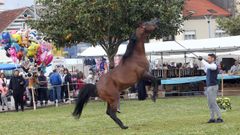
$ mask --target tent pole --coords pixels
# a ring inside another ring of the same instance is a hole
[[[185,65],[187,63],[186,60],[187,59],[186,52],[184,53]]]
[[[152,53],[150,53],[150,62],[152,62]]]
[[[163,64],[163,52],[161,52],[161,63],[162,73],[161,77],[162,79],[164,75],[163,71],[164,73]]]
[[[223,80],[224,77],[222,72],[221,77],[221,95],[223,98],[224,94],[224,78]]]

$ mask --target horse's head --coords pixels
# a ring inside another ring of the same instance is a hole
[[[136,34],[138,38],[145,36],[146,36],[156,29],[158,26],[159,20],[155,19],[153,20],[148,22],[140,23],[136,31]]]

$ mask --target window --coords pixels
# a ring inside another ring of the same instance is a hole
[[[194,30],[185,30],[184,34],[184,38],[185,40],[189,40],[196,39],[196,31]]]
[[[218,30],[215,30],[215,37],[226,37],[227,36],[226,32],[220,29],[216,29]]]
[[[170,35],[166,37],[163,37],[163,41],[174,41],[175,40],[175,36],[174,35]]]

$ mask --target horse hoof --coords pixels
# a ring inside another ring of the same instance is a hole
[[[123,126],[120,128],[124,129],[128,129],[128,126]]]

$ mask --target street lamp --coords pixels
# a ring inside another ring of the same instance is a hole
[[[204,16],[207,21],[208,25],[208,30],[209,38],[211,38],[211,24],[212,16],[214,15],[210,14],[208,14]]]
[[[34,20],[38,20],[37,19],[36,15],[37,17],[36,5],[36,0],[34,0],[34,6],[33,4],[34,8]]]

